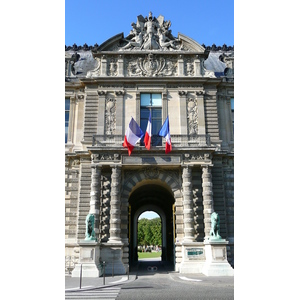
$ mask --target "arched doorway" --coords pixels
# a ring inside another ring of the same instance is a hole
[[[137,239],[138,217],[145,211],[150,210],[155,212],[160,216],[162,225],[162,253],[161,260],[174,263],[174,245],[173,222],[173,212],[174,198],[171,191],[167,187],[162,184],[157,184],[153,183],[148,183],[142,184],[134,189],[129,198],[129,204],[131,208],[131,217],[129,221],[130,222],[129,226],[130,230],[129,261],[131,265],[138,261],[138,256],[137,247],[138,249]]]

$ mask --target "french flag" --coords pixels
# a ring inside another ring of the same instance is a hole
[[[131,120],[127,129],[125,133],[124,141],[122,145],[124,146],[122,147],[128,148],[128,153],[130,157],[132,151],[133,150],[135,145],[144,135],[143,131],[141,129],[134,119],[132,117]]]
[[[165,153],[169,153],[172,149],[171,139],[169,127],[169,121],[168,117],[167,117],[159,132],[158,131],[158,135],[164,137],[166,140]]]
[[[147,127],[144,140],[145,146],[148,150],[150,150],[151,144],[151,139],[152,135],[151,128],[151,111],[150,111]]]

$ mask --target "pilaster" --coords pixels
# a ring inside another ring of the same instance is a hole
[[[115,91],[116,101],[116,135],[121,135],[124,133],[122,132],[124,120],[123,119],[123,102],[124,94],[125,94],[124,90],[119,90],[121,91]]]
[[[198,55],[196,55],[196,59],[194,61],[194,67],[195,73],[194,71],[194,76],[201,76],[201,69],[200,60]]]
[[[118,62],[117,60],[118,66],[118,75],[116,76],[120,77],[124,77],[124,58],[121,54],[118,58]]]
[[[196,91],[197,100],[198,110],[198,134],[206,134],[205,119],[205,113],[204,100],[204,96],[205,92],[203,91]]]
[[[178,61],[178,76],[184,76],[184,61],[181,55],[180,54]]]
[[[106,106],[105,108],[106,103],[105,98],[106,100],[107,91],[102,90],[98,90],[99,100],[98,109],[97,124],[97,134],[100,135],[104,135],[105,133],[105,116]]]
[[[187,92],[185,91],[178,91],[179,98],[180,112],[180,119],[179,117],[180,122],[181,134],[186,135],[187,135],[187,106],[186,102],[187,96]]]
[[[101,69],[100,76],[107,76],[107,60],[105,55],[104,54],[101,58]]]

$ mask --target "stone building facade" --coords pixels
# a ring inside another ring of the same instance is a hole
[[[156,18],[150,13],[147,17],[138,16],[136,23],[132,23],[129,35],[117,34],[100,45],[66,47],[65,62],[66,139],[65,148],[65,254],[74,263],[91,263],[94,270],[101,272],[99,263],[106,260],[108,273],[114,260],[115,273],[125,274],[127,266],[137,262],[137,224],[139,215],[145,211],[152,210],[158,213],[162,221],[162,260],[172,263],[175,270],[183,273],[200,272],[211,275],[206,266],[208,262],[223,263],[229,271],[234,262],[234,156],[233,111],[234,83],[234,47],[207,47],[180,33],[174,38],[170,29],[171,22],[160,16]],[[142,140],[136,145],[131,155],[122,145],[129,122],[132,116],[145,133],[149,110],[153,117],[151,150],[145,148]],[[167,116],[169,117],[172,151],[165,155],[165,140],[156,134]],[[211,214],[216,211],[220,218],[220,234],[223,239],[214,244],[211,238]],[[86,218],[91,213],[94,217],[95,240],[86,240]],[[72,273],[76,277],[76,267]]]

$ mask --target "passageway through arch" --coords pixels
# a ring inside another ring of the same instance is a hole
[[[146,211],[152,211],[158,214],[161,219],[162,235],[161,260],[174,263],[174,245],[173,222],[173,212],[174,198],[171,192],[165,187],[160,184],[150,184],[142,185],[134,190],[129,197],[129,204],[131,208],[130,230],[129,260],[130,264],[138,262],[138,246],[137,239],[138,219],[141,214]]]

